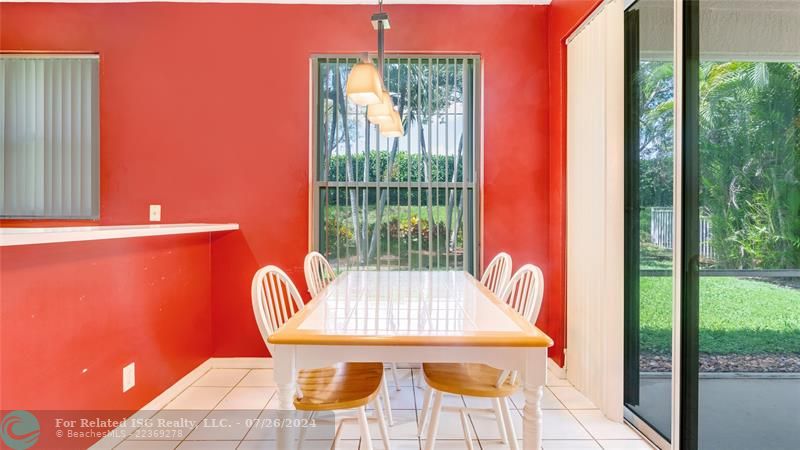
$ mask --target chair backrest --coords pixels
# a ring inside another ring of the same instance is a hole
[[[540,312],[544,289],[544,279],[543,274],[540,268],[532,264],[526,264],[519,269],[511,278],[508,282],[500,297],[504,301],[534,326]],[[500,387],[510,375],[510,382],[515,385],[517,378],[517,371],[503,370],[496,381],[496,387]]]
[[[499,297],[515,310],[534,325],[538,317],[542,301],[544,289],[544,279],[543,274],[540,268],[532,264],[526,264],[519,269],[511,278],[503,291]]]
[[[481,278],[481,283],[497,295],[501,293],[505,287],[511,275],[512,265],[512,260],[510,255],[504,252],[499,252],[492,260],[486,268]]]
[[[304,306],[302,299],[296,287],[289,277],[280,268],[271,265],[259,269],[253,277],[251,288],[252,305],[257,323],[263,339],[271,353],[273,348],[267,341],[270,335],[277,331],[284,323]]]
[[[305,257],[304,264],[305,279],[307,283],[309,292],[313,298],[317,296],[336,276],[331,266],[325,257],[318,252],[312,251]]]

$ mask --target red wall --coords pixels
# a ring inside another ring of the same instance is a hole
[[[93,51],[101,56],[101,223],[110,224],[146,222],[148,203],[160,203],[164,222],[239,222],[242,231],[212,236],[210,247],[210,300],[212,341],[187,351],[197,361],[210,345],[214,356],[254,356],[267,354],[253,319],[249,295],[249,282],[257,267],[274,263],[284,268],[303,291],[302,258],[308,249],[309,55],[316,53],[360,52],[375,47],[375,35],[368,21],[373,6],[339,6],[220,4],[5,4],[0,4],[0,44],[3,50]],[[561,222],[551,223],[550,216],[563,208],[556,191],[564,180],[550,181],[550,174],[564,172],[560,160],[552,161],[548,154],[554,147],[548,127],[553,89],[548,92],[548,43],[552,42],[553,27],[548,25],[548,7],[518,6],[435,6],[407,5],[387,7],[393,23],[386,42],[389,51],[480,53],[484,69],[484,260],[504,249],[512,254],[516,265],[531,261],[542,266],[549,284],[539,324],[557,342],[551,353],[560,362],[564,338]],[[95,287],[91,280],[102,278],[118,281],[129,267],[122,260],[127,251],[135,261],[137,252],[119,240],[103,244],[74,244],[4,251],[3,282],[11,276],[9,265],[24,265],[29,275],[3,291],[3,302],[21,314],[50,296],[27,283],[50,272],[51,260],[64,264],[73,255],[85,258],[84,246],[115,254],[115,263],[100,270],[86,265],[79,278],[71,279],[71,269],[63,268],[52,281],[101,296],[115,287],[111,281]],[[113,331],[89,320],[81,330],[71,329],[81,339],[102,341]],[[171,263],[160,268],[163,273],[190,265],[202,280],[201,267],[195,267],[193,252],[175,252]],[[136,291],[132,293],[152,312],[165,293]],[[183,338],[179,331],[145,343],[148,353]],[[145,314],[120,317],[120,324],[152,327]],[[5,368],[25,357],[3,354]],[[107,314],[99,303],[89,314]],[[65,370],[65,364],[49,362],[55,370]],[[115,375],[103,383],[117,384],[121,376]],[[3,327],[17,328],[3,316]],[[70,315],[83,309],[74,303]],[[52,332],[39,339],[57,339]]]
[[[138,409],[212,355],[209,240],[207,235],[187,236],[142,238],[2,248],[0,255],[2,278],[0,285],[0,349],[2,353],[0,409],[121,410]],[[133,361],[136,365],[136,387],[122,394],[122,368]]]

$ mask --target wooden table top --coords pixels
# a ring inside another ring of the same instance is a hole
[[[292,345],[364,345],[387,346],[471,346],[504,347],[550,347],[553,343],[552,339],[524,319],[468,273],[457,271],[349,271],[340,275],[322,292],[268,339],[270,343]]]

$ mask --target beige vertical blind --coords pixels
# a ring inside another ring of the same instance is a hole
[[[574,386],[590,399],[612,420],[622,421],[623,353],[623,310],[624,300],[623,267],[624,217],[623,122],[624,56],[623,9],[621,0],[609,0],[568,40],[567,57],[567,282],[567,376]]]
[[[0,157],[0,217],[58,218],[95,218],[98,214],[98,164],[99,160],[98,59],[96,55],[0,55]]]

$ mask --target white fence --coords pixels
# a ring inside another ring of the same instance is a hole
[[[652,207],[651,212],[650,229],[651,243],[659,247],[672,250],[673,246],[673,210],[669,207]],[[709,217],[700,215],[700,257],[707,260],[714,260],[714,253],[711,244],[712,233],[711,226],[711,222]]]

